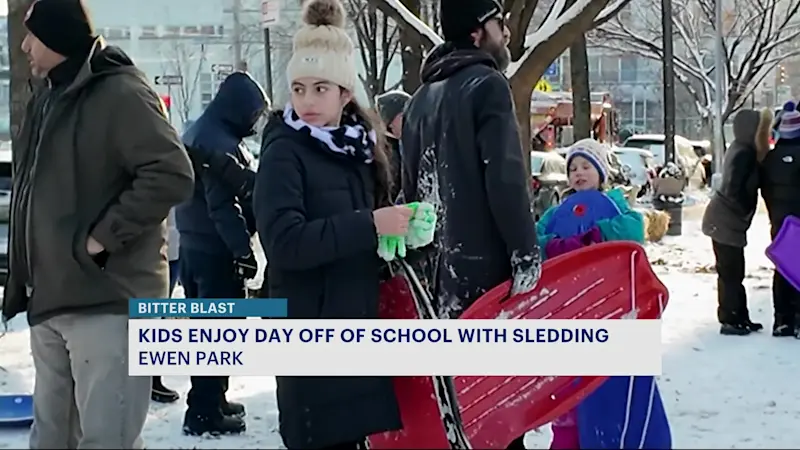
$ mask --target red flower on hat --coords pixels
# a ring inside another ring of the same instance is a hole
[[[578,204],[574,206],[573,211],[575,215],[579,217],[583,217],[584,216],[586,212],[586,207],[582,204]]]

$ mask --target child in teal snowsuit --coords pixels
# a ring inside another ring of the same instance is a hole
[[[573,410],[552,422],[553,440],[550,448],[554,450],[579,449],[627,449],[632,448],[671,449],[671,436],[666,416],[654,377],[632,377],[612,377]],[[588,230],[575,235],[568,235],[563,231],[574,228],[563,222],[569,220],[572,215],[559,211],[560,205],[548,209],[537,224],[537,233],[540,245],[544,246],[546,258],[551,258],[594,243],[625,240],[644,243],[644,217],[631,208],[620,189],[613,189],[605,193],[604,216],[594,221],[592,217],[584,218],[594,224]],[[568,152],[567,161],[570,186],[575,192],[601,190],[608,176],[608,161],[605,147],[593,139],[585,139],[575,143]],[[587,208],[587,213],[603,208]]]

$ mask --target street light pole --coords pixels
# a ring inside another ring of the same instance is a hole
[[[714,171],[711,182],[712,190],[716,191],[722,183],[722,168],[725,148],[724,143],[724,124],[722,119],[723,107],[723,101],[725,93],[726,75],[724,58],[723,17],[722,1],[718,0],[715,3],[715,66],[714,70],[715,78],[715,88],[714,92],[715,100],[714,123],[714,153],[713,157]]]
[[[675,162],[675,148],[674,144],[675,130],[675,104],[674,81],[673,44],[673,36],[672,5],[671,0],[662,0],[662,32],[663,38],[662,49],[663,47],[662,60],[663,82],[664,88],[663,92],[664,122],[664,132],[665,164],[671,162]],[[717,0],[717,4],[721,1]]]

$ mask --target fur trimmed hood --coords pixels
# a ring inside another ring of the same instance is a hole
[[[770,149],[770,139],[772,131],[773,115],[772,110],[765,108],[760,111],[749,109],[743,109],[736,114],[733,124],[734,141],[738,142],[754,149],[757,153],[759,161],[763,160]]]

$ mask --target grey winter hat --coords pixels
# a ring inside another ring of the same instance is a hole
[[[393,90],[377,96],[375,99],[376,104],[380,117],[384,124],[388,126],[397,116],[403,112],[408,102],[411,98],[411,95],[401,90]]]

